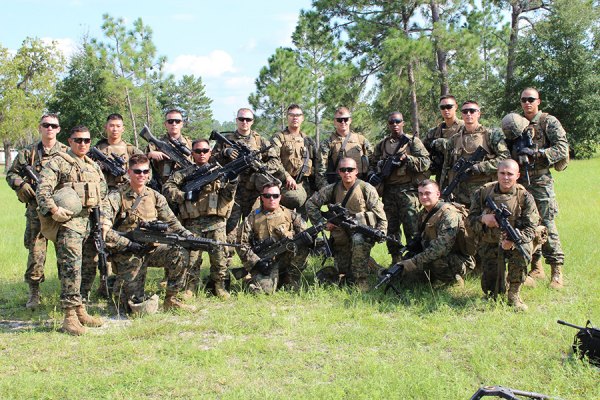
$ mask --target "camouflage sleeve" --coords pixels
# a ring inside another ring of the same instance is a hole
[[[381,149],[383,144],[384,138],[383,140],[377,143],[374,148],[373,152],[372,157],[369,158],[369,173],[373,173],[377,172],[377,164],[383,157]]]
[[[373,156],[373,154],[374,150],[372,145],[366,137],[365,136],[364,146],[363,144],[364,149],[363,150],[365,155],[369,161]]]
[[[387,220],[386,215],[383,208],[383,205],[375,188],[371,185],[364,181],[365,188],[366,206],[367,210],[372,212],[375,214],[377,221],[375,228],[383,232],[387,232]]]
[[[429,153],[421,141],[418,137],[413,137],[411,140],[410,147],[411,155],[407,155],[406,164],[407,162],[407,169],[416,172],[424,172],[428,170],[431,162],[429,157]]]
[[[157,192],[155,192],[156,200],[156,207],[158,219],[164,222],[168,225],[170,231],[185,237],[194,235],[190,231],[183,227],[173,212],[170,208],[164,196]]]
[[[111,225],[111,229],[107,232],[105,240],[108,250],[123,251],[130,242],[130,240],[120,235],[117,231],[113,229],[116,217],[120,212],[122,205],[120,191],[112,191],[103,202],[101,207],[103,216],[105,223],[109,223]]]
[[[452,250],[459,230],[460,222],[460,217],[458,213],[447,210],[445,211],[436,228],[437,237],[429,243],[427,247],[420,253],[415,256],[413,260],[417,266],[421,267],[425,264],[444,257],[448,255]]]
[[[29,147],[23,149],[19,151],[13,162],[11,166],[6,173],[6,180],[9,186],[14,190],[18,190],[21,185],[25,180],[19,175],[23,167],[30,164],[29,160],[31,160],[31,148]]]
[[[510,153],[505,141],[503,132],[498,129],[490,129],[488,131],[490,147],[495,156],[495,158],[483,161],[476,164],[482,174],[491,175],[495,173],[498,165],[502,160],[510,158]]]
[[[274,174],[278,173],[283,168],[281,163],[279,153],[272,147],[264,153],[262,159],[269,173]],[[269,140],[261,137],[261,149],[264,149],[270,146],[271,144]]]
[[[291,210],[291,214],[294,233],[297,234],[307,229],[307,225],[306,223],[300,214],[295,211]]]
[[[435,138],[435,135],[438,128],[434,126],[434,128],[429,129],[427,133],[423,139],[422,142],[426,149],[429,151],[431,150],[432,143]]]
[[[238,250],[238,254],[243,263],[244,267],[249,271],[260,259],[252,250],[251,244],[251,240],[253,236],[252,222],[254,219],[251,215],[243,221],[243,222],[238,228],[238,234],[237,241],[241,246]]]
[[[271,150],[273,153],[277,155],[277,163],[275,167],[274,173],[276,177],[281,178],[287,179],[292,176],[285,170],[281,161],[281,149],[283,145],[281,138],[281,133],[277,133],[273,135],[270,141],[271,145],[273,146]]]
[[[567,157],[569,150],[566,133],[561,124],[556,117],[548,115],[547,122],[546,135],[551,146],[545,149],[544,157],[547,159],[549,166]]]
[[[224,151],[228,146],[224,145],[220,141],[216,141],[214,145],[212,150],[212,154],[216,161],[220,163],[222,165],[224,165],[231,161],[230,159],[226,157],[223,153]]]
[[[469,225],[473,231],[476,235],[480,235],[483,230],[483,225],[481,222],[481,217],[483,214],[483,209],[481,199],[481,188],[478,188],[471,196],[471,202],[468,217],[468,221]]]
[[[179,189],[179,185],[183,182],[184,175],[181,171],[177,171],[173,173],[163,185],[162,189],[162,193],[168,201],[172,203],[181,204],[185,202],[185,196],[184,192]]]
[[[130,156],[137,154],[145,154],[142,150],[132,145],[128,146],[127,145],[128,151],[129,158]]]
[[[98,164],[94,162],[94,167],[96,171],[100,177],[100,189],[101,199],[105,199],[107,197],[108,191],[108,186],[104,175],[101,169]]]
[[[219,197],[220,197],[227,202],[229,202],[233,200],[234,199],[236,190],[237,190],[238,180],[234,180],[236,181],[231,181],[224,184],[220,183],[221,185],[219,189],[218,188]]]
[[[329,162],[330,144],[331,140],[328,138],[323,140],[320,144],[318,153],[317,158],[318,163],[317,164],[316,183],[317,187],[325,187],[328,183],[327,184],[326,174]]]
[[[314,193],[307,201],[305,206],[307,214],[309,219],[313,225],[321,224],[326,222],[320,211],[322,206],[330,203],[335,185],[336,184],[332,184],[321,188],[320,190]]]
[[[61,162],[62,158],[58,157],[54,157],[43,167],[40,173],[40,179],[41,181],[36,191],[36,198],[39,208],[40,213],[44,215],[49,215],[52,209],[57,208],[52,196],[55,188],[58,184],[61,174]]]
[[[520,232],[523,238],[523,242],[527,243],[532,241],[535,236],[535,228],[539,225],[540,217],[533,196],[529,192],[525,191],[524,204],[521,210],[521,214],[516,222],[515,226]]]

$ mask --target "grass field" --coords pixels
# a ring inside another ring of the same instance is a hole
[[[525,291],[522,296],[530,311],[516,314],[503,302],[496,303],[483,301],[477,278],[468,278],[465,289],[439,289],[423,286],[404,291],[400,297],[375,291],[363,295],[353,290],[317,287],[313,283],[315,260],[305,275],[306,281],[301,293],[280,292],[272,296],[256,296],[237,292],[228,303],[204,296],[194,301],[200,310],[192,315],[164,313],[128,321],[109,320],[105,327],[90,330],[86,336],[74,337],[58,332],[63,314],[57,309],[59,285],[53,249],[47,262],[43,307],[33,313],[24,309],[28,290],[22,279],[27,254],[22,243],[24,209],[3,178],[0,188],[2,238],[0,246],[0,399],[85,399],[250,398],[273,399],[301,398],[348,399],[468,399],[481,385],[501,385],[567,399],[600,399],[600,371],[572,356],[570,347],[575,330],[555,324],[558,318],[582,325],[588,319],[600,326],[600,242],[597,237],[600,230],[600,159],[573,161],[566,171],[555,174],[560,210],[557,222],[567,259],[565,267],[565,289],[558,292],[548,288],[547,282]],[[377,245],[373,255],[382,264],[390,263],[384,245]],[[162,271],[151,270],[150,290],[155,290]],[[100,302],[91,307],[92,312],[106,316],[106,303]]]

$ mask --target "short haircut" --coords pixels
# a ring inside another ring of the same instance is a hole
[[[356,160],[352,159],[354,158],[347,157],[345,157],[341,159],[338,165],[338,171],[339,169],[339,164],[340,166],[343,162],[345,164],[351,162],[351,164],[354,164],[354,167],[357,168],[358,166]]]
[[[242,108],[238,109],[238,110],[236,115],[240,115],[238,114],[243,111],[247,111],[251,113],[253,116],[253,117],[255,116],[253,110],[252,110],[248,108]]]
[[[287,110],[289,113],[289,111],[294,109],[298,109],[302,110],[302,106],[301,108],[298,104],[292,104],[288,106]]]
[[[44,118],[54,118],[58,120],[59,120],[58,114],[56,113],[45,113],[41,116],[40,120],[40,124],[42,122]]]
[[[179,113],[183,118],[183,113],[180,109],[172,108],[168,110],[164,113],[165,120],[168,115],[168,114],[173,113]]]
[[[509,167],[517,170],[518,172],[519,170],[519,165],[514,159],[508,158],[509,159],[505,159],[499,162],[497,167],[498,169],[502,167]]]
[[[350,108],[344,107],[346,106],[341,106],[336,109],[334,115],[348,113],[351,117],[351,113],[349,109]]]
[[[128,167],[130,170],[133,166],[141,164],[149,163],[149,161],[148,157],[144,154],[133,154],[130,158],[128,162]]]
[[[123,117],[121,114],[117,113],[112,113],[107,117],[106,122],[108,122],[112,120],[118,120],[123,121]]]
[[[261,187],[261,193],[263,192],[267,189],[274,187],[276,187],[280,189],[280,185],[275,181],[271,181],[266,183]]]
[[[397,111],[394,111],[388,114],[388,119],[389,119],[394,115],[400,115],[403,119],[403,116],[401,112]]]
[[[462,107],[467,104],[474,104],[478,106],[479,108],[479,105],[477,101],[471,100],[466,100],[468,101],[464,101],[461,106]]]
[[[192,141],[192,148],[194,148],[196,144],[201,143],[206,143],[209,147],[210,149],[210,144],[209,140],[208,140],[204,138],[200,138]]]
[[[525,91],[535,91],[537,94],[539,99],[540,95],[540,94],[537,88],[531,87],[527,87],[520,92],[523,93]]]
[[[439,190],[439,186],[437,182],[433,180],[429,179],[424,179],[418,183],[418,187],[424,187],[429,185],[433,185],[437,190]]]
[[[70,136],[71,136],[76,133],[83,132],[85,132],[90,133],[89,129],[84,125],[77,125],[70,130]]]
[[[458,104],[457,100],[454,95],[449,94],[444,95],[440,96],[439,101],[440,103],[443,100],[447,99],[451,99],[454,100],[455,104]]]

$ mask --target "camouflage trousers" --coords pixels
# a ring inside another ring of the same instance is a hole
[[[400,225],[402,225],[402,229],[407,241],[418,233],[418,211],[420,207],[417,192],[406,185],[398,185],[390,187],[385,186],[382,198],[384,209],[388,223],[387,235],[401,239]],[[400,245],[396,243],[388,241],[387,246],[389,252],[392,256],[399,256]]]
[[[526,277],[527,267],[531,261],[531,254],[533,247],[532,243],[526,243],[522,245],[529,256],[526,258],[516,249],[501,252],[499,244],[495,243],[480,242],[478,250],[482,265],[482,269],[481,286],[484,293],[494,292],[498,281],[501,294],[505,291],[505,282],[514,283],[523,283]],[[505,273],[507,265],[509,271]]]
[[[220,226],[214,229],[208,227],[204,219],[198,219],[185,222],[185,227],[196,235],[203,238],[224,242],[226,241],[225,225],[223,221]],[[209,256],[210,264],[210,278],[215,282],[224,280],[227,275],[227,261],[224,247],[215,246],[207,251]],[[189,265],[184,272],[186,285],[193,283],[197,287],[199,286],[203,251],[201,250],[190,251],[189,260]]]
[[[431,283],[438,282],[446,284],[451,284],[456,282],[456,275],[464,277],[468,269],[472,269],[474,266],[474,261],[473,257],[465,256],[461,254],[451,253],[444,257],[425,264],[415,272],[414,276],[406,276],[402,279],[411,282],[425,282],[430,281]]]
[[[254,269],[251,270],[252,279],[251,286],[258,292],[263,292],[269,294],[273,293],[284,283],[300,284],[302,273],[306,266],[306,259],[309,253],[309,248],[305,247],[299,247],[295,253],[289,252],[283,253],[276,257],[271,267],[270,273],[265,275]]]
[[[24,236],[24,245],[29,251],[27,262],[27,267],[24,275],[24,279],[28,284],[35,283],[42,283],[45,279],[44,270],[47,248],[47,239],[40,233],[41,225],[35,206],[28,205],[26,211],[26,226]]]
[[[179,246],[171,246],[162,244],[150,249],[142,255],[137,255],[129,252],[123,253],[117,253],[112,256],[112,262],[113,272],[116,276],[113,286],[112,292],[116,302],[121,305],[126,305],[128,300],[133,298],[137,302],[143,301],[145,297],[145,285],[147,274],[147,267],[153,267],[164,268],[168,271],[167,290],[176,292],[182,290],[184,283],[184,272],[190,261],[190,255],[187,250]]]
[[[345,274],[350,281],[367,277],[369,272],[368,265],[369,264],[370,252],[374,244],[359,233],[353,233],[350,238],[343,230],[337,231],[332,231],[333,244],[332,248],[335,266],[339,274]]]
[[[77,306],[82,304],[82,297],[80,292],[82,280],[82,266],[87,269],[90,263],[84,264],[83,259],[93,258],[96,249],[88,244],[84,245],[89,235],[89,223],[87,229],[82,233],[77,232],[63,226],[59,228],[55,245],[56,251],[58,269],[61,286],[60,302],[63,309]],[[85,226],[85,222],[82,222],[81,226]]]
[[[559,211],[554,189],[554,181],[550,174],[546,174],[531,178],[531,183],[528,187],[525,182],[523,183],[527,190],[531,193],[535,200],[536,205],[541,218],[541,223],[547,228],[548,234],[547,240],[537,252],[543,256],[548,264],[564,264],[564,254],[555,222],[555,218]]]

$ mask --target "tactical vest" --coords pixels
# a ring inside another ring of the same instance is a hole
[[[454,178],[455,172],[452,168],[461,157],[469,159],[479,146],[483,147],[488,152],[483,161],[486,161],[497,157],[491,149],[491,145],[489,141],[490,136],[490,132],[481,126],[476,129],[474,133],[467,134],[465,128],[463,125],[451,139],[451,149],[450,156],[451,164],[449,165],[450,169],[448,172],[448,183]],[[489,176],[484,174],[468,177],[467,182],[485,181],[489,181]]]
[[[282,144],[280,152],[280,159],[284,168],[292,177],[296,177],[304,164],[304,158],[308,156],[307,163],[308,168],[304,176],[309,176],[312,172],[312,160],[309,153],[310,149],[307,147],[305,137],[302,135],[293,135],[285,132],[281,132],[276,137],[280,140]]]
[[[137,202],[137,196],[135,197],[126,196],[126,192],[130,189],[126,186],[120,189],[119,192],[121,199],[121,205],[119,214],[117,216],[116,221],[122,221],[114,228],[123,231],[129,231],[134,229],[138,226],[139,222],[155,221],[158,217],[158,212],[156,208],[157,201],[156,196],[157,192],[151,189],[146,187],[140,196],[142,197],[141,201]]]
[[[518,184],[515,185],[516,194],[508,194],[496,192],[494,189],[498,182],[490,182],[483,186],[480,191],[480,199],[479,199],[482,210],[490,212],[485,203],[486,196],[490,195],[493,201],[499,206],[504,203],[511,214],[507,221],[515,228],[519,228],[515,224],[516,220],[521,214],[522,208],[527,191],[522,185]],[[481,239],[481,241],[488,243],[497,243],[501,233],[500,228],[486,228]]]
[[[74,189],[81,201],[83,207],[88,208],[100,205],[102,199],[101,184],[103,176],[98,170],[97,164],[93,160],[86,156],[81,160],[77,160],[65,152],[59,152],[55,154],[61,157],[72,167],[68,174],[61,174],[62,177],[61,182],[56,189],[57,190],[63,187],[70,187]]]
[[[256,242],[261,242],[269,238],[272,238],[277,241],[283,239],[284,237],[289,238],[294,237],[293,220],[290,210],[280,205],[280,209],[273,212],[265,212],[261,209],[257,209],[249,216],[251,225],[254,233],[253,238]]]
[[[366,138],[362,135],[354,132],[350,132],[349,135],[351,135],[346,144],[345,149],[340,159],[347,157],[353,159],[356,163],[358,167],[358,174],[365,174],[368,170],[368,158],[365,163],[365,160],[367,156],[367,151],[365,145]],[[338,156],[343,143],[346,138],[333,133],[330,138],[329,149],[330,147],[329,157],[330,167],[328,168],[328,172],[334,172],[337,167]]]
[[[531,135],[533,144],[539,149],[544,149],[550,147],[552,143],[549,143],[546,135],[548,123],[547,118],[548,120],[549,113],[541,113],[539,119],[535,122],[532,121],[528,127],[526,132]],[[535,160],[534,169],[530,174],[536,175],[540,175],[548,172],[548,166],[544,157],[539,157]],[[561,171],[566,169],[570,160],[569,158],[569,154],[567,151],[567,156],[553,164],[554,170]]]
[[[32,166],[36,173],[40,173],[43,167],[57,152],[53,153],[45,153],[43,147],[42,141],[38,141],[35,145],[31,147],[31,159],[29,164]],[[64,152],[68,150],[66,146],[59,142],[56,142],[52,149],[57,148],[61,151]]]
[[[413,171],[407,169],[406,163],[403,163],[402,167],[394,168],[390,176],[386,178],[385,183],[387,185],[399,185],[413,183],[417,185],[418,181],[428,178],[424,174]],[[397,141],[392,142],[392,138],[388,136],[379,144],[379,151],[382,155],[382,161],[394,155],[394,151],[397,146]],[[411,154],[411,143],[414,137],[407,135],[410,139],[407,144],[399,149],[398,153],[405,151],[407,156]]]
[[[443,215],[449,210],[459,215],[460,219],[457,233],[453,247],[452,252],[457,252],[467,256],[476,254],[476,244],[474,240],[474,236],[470,229],[466,219],[468,215],[468,210],[463,204],[452,202],[444,202],[432,217],[430,217],[422,232],[423,247],[427,248],[429,243],[437,238],[438,234],[438,225]],[[427,215],[425,212],[422,217],[420,222],[423,222]]]
[[[366,184],[364,181],[358,180],[357,186],[353,191],[346,203],[345,207],[349,212],[349,213],[355,217],[358,223],[374,227],[377,225],[377,220],[375,214],[372,212],[367,210],[366,201]],[[335,184],[333,192],[333,199],[332,203],[339,204],[343,201],[347,193],[347,191],[341,181]]]
[[[432,138],[430,139],[434,140],[438,138],[444,138],[448,139],[460,130],[460,128],[464,126],[464,121],[457,119],[456,128],[454,124],[447,128],[445,122],[440,123],[436,129]]]
[[[215,181],[204,187],[201,192],[197,201],[185,201],[179,208],[179,215],[182,220],[193,219],[203,216],[212,216],[227,217],[234,203],[233,199],[227,202],[223,197],[219,195],[220,181]]]

